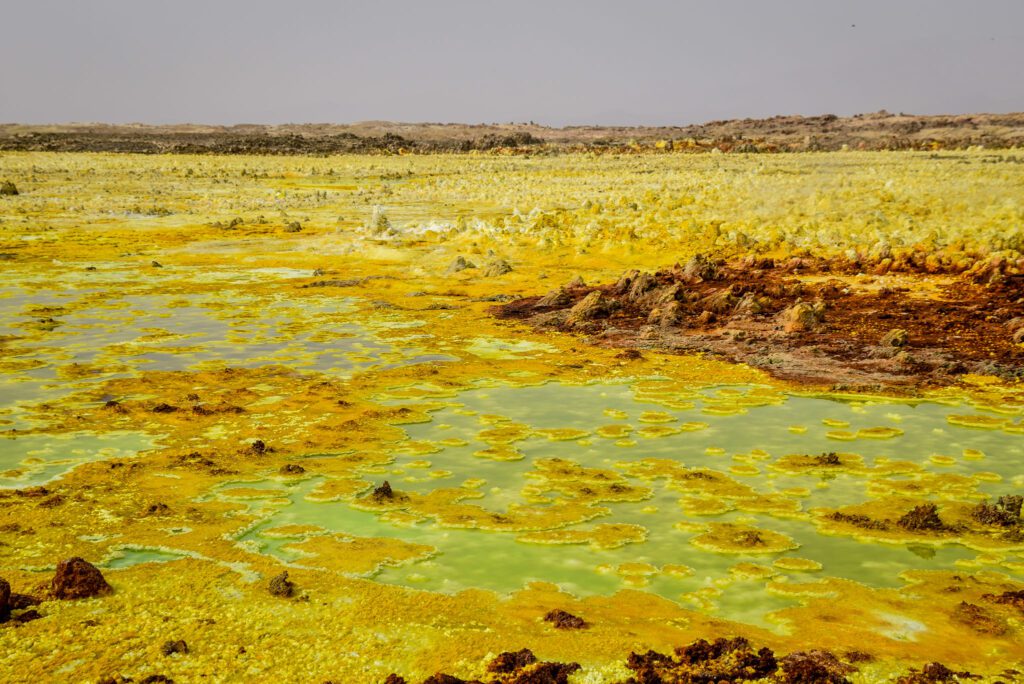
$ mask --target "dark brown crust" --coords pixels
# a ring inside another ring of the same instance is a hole
[[[779,265],[768,259],[749,259],[710,266],[703,278],[692,265],[678,266],[652,274],[628,273],[618,283],[592,287],[566,287],[559,296],[531,297],[495,307],[492,312],[500,318],[520,320],[539,328],[587,335],[587,340],[600,346],[688,353],[704,352],[759,368],[780,379],[816,386],[855,388],[948,385],[965,373],[991,374],[1014,380],[1024,372],[1024,347],[1013,340],[1024,312],[1024,277],[1013,266],[1004,273],[978,268],[968,274],[909,272],[896,277],[911,280],[912,287],[882,287],[889,275],[858,275],[857,267],[845,267],[824,260],[794,259]],[[798,303],[806,307],[806,322],[786,320]]]

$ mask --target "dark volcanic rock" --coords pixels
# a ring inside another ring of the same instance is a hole
[[[80,557],[75,557],[61,561],[57,566],[56,573],[51,583],[51,594],[58,599],[76,599],[107,595],[113,591],[99,570],[94,566]]]
[[[1024,590],[1017,591],[1007,591],[997,595],[991,594],[984,594],[981,598],[992,603],[1012,606],[1024,612]]]
[[[5,196],[15,196],[20,194],[14,183],[8,180],[7,180],[0,184],[0,195]]]
[[[507,684],[567,684],[569,675],[581,669],[580,665],[576,663],[567,663],[544,662],[518,673],[512,678],[507,680]]]
[[[13,621],[19,624],[23,624],[29,622],[39,619],[43,617],[39,612],[33,609],[22,612],[13,618]]]
[[[818,650],[792,653],[781,660],[782,674],[781,681],[787,684],[849,684],[846,674],[856,671],[854,667],[844,664],[830,652]]]
[[[968,626],[980,633],[995,636],[999,636],[1007,633],[1009,629],[1005,622],[991,615],[982,607],[966,602],[962,602],[954,609],[952,617],[955,621]]]
[[[164,656],[169,656],[175,654],[187,654],[190,652],[187,643],[183,640],[168,640],[161,646],[161,651]]]
[[[442,673],[436,673],[424,681],[423,684],[481,684],[478,682],[473,682]]]
[[[545,615],[544,620],[553,624],[556,629],[562,629],[566,630],[587,628],[588,624],[585,620],[560,609],[555,609]]]
[[[940,519],[937,512],[937,505],[929,503],[917,506],[900,518],[897,523],[901,527],[907,530],[914,531],[941,531],[947,529],[946,525]]]
[[[922,667],[920,672],[913,670],[908,674],[901,677],[897,680],[897,684],[951,684],[972,679],[978,679],[979,677],[969,672],[956,672],[938,662],[931,662]]]
[[[373,503],[382,504],[405,501],[408,500],[408,495],[403,493],[394,491],[389,483],[386,479],[382,484],[374,489],[368,497]]]
[[[503,652],[496,657],[488,664],[487,669],[489,672],[502,673],[514,672],[538,661],[530,649],[525,649],[515,652]]]
[[[681,682],[709,684],[721,681],[730,682],[761,680],[776,672],[777,664],[773,651],[764,647],[756,652],[745,638],[738,637],[731,639],[720,638],[712,642],[700,639],[687,646],[675,649],[675,658],[653,651],[643,654],[631,653],[626,666],[637,674],[632,681],[644,684],[658,684],[662,682]]]
[[[995,504],[979,503],[972,512],[972,517],[983,524],[1004,527],[1011,527],[1023,523],[1020,516],[1023,497],[1019,495],[1007,495],[999,497]]]
[[[10,605],[9,607],[11,593],[10,584],[4,579],[0,578],[0,623],[4,622],[9,615]]]
[[[274,449],[270,447],[261,439],[255,439],[243,452],[253,455],[260,456],[268,453],[272,453]]]
[[[296,589],[295,584],[288,579],[288,572],[284,571],[270,580],[268,588],[269,593],[275,596],[286,598],[294,596]]]

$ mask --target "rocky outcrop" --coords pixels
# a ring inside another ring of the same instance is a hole
[[[113,590],[98,569],[90,563],[79,557],[73,557],[59,562],[51,584],[51,594],[58,599],[79,599],[110,594]]]
[[[610,314],[614,307],[614,302],[606,298],[601,291],[595,290],[582,299],[570,309],[566,321],[566,326],[575,327],[596,319],[605,317]]]
[[[268,586],[268,590],[271,595],[283,598],[290,598],[296,594],[296,585],[288,579],[288,571],[284,571],[271,579]]]
[[[560,609],[556,609],[547,613],[544,618],[545,621],[551,623],[556,629],[569,630],[583,629],[589,626],[587,622],[579,617]]]
[[[811,304],[806,302],[799,302],[781,312],[779,319],[783,326],[784,331],[790,333],[811,331],[823,323],[825,319],[824,306],[820,303]]]

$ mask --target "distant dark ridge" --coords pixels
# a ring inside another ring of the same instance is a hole
[[[320,155],[354,153],[417,153],[491,151],[549,153],[577,150],[609,151],[758,152],[829,151],[845,149],[888,150],[919,150],[964,149],[975,145],[993,149],[1024,147],[1024,113],[920,116],[883,112],[850,116],[779,116],[763,119],[737,119],[674,127],[573,126],[555,129],[534,124],[459,124],[368,122],[349,124],[315,124],[210,126],[189,124],[164,126],[89,124],[45,125],[0,124],[0,151],[102,152],[152,154],[209,154]]]

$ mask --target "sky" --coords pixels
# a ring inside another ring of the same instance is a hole
[[[0,122],[55,123],[78,121],[217,124],[391,121],[484,123],[533,121],[548,125],[682,125],[718,119],[830,113],[841,115],[884,110],[919,114],[1024,111],[1024,0],[719,0],[715,1],[491,0],[277,0],[173,0],[0,0]]]

